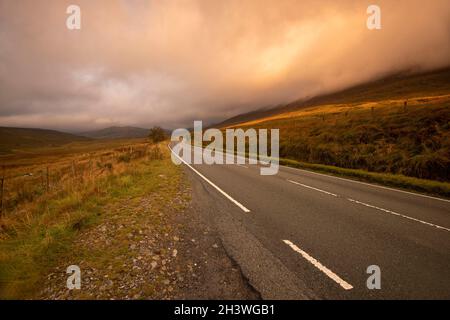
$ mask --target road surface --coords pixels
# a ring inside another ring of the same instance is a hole
[[[450,201],[316,173],[281,166],[278,174],[274,176],[260,176],[260,165],[184,165],[192,180],[196,209],[204,212],[207,219],[218,228],[227,252],[240,266],[245,276],[263,298],[272,299],[450,299]],[[381,289],[369,290],[367,286],[368,266],[379,266],[381,273]]]

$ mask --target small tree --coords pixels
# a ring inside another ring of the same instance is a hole
[[[150,129],[149,136],[148,136],[150,140],[154,143],[158,143],[163,141],[166,140],[166,134],[164,130],[160,127],[152,127],[154,128]]]

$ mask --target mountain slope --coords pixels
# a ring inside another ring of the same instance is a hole
[[[20,128],[0,127],[0,154],[10,153],[15,149],[42,147],[59,146],[73,142],[80,141],[88,141],[88,138],[52,130],[38,129]]]
[[[287,105],[270,115],[265,114],[249,121],[247,116],[242,117],[243,121],[237,124],[224,126],[260,129],[280,129],[280,157],[303,162],[383,173],[397,174],[424,179],[450,182],[450,69],[422,75],[399,77],[360,86],[331,95],[316,98],[300,104]]]
[[[381,101],[388,99],[405,99],[417,97],[435,96],[448,94],[450,90],[450,67],[438,70],[418,74],[400,73],[386,77],[367,83],[362,84],[340,91],[307,99],[300,100],[270,108],[266,108],[238,115],[224,121],[215,127],[222,127],[232,125],[285,113],[309,107],[328,104],[347,103],[357,103]]]
[[[136,127],[110,127],[104,129],[86,132],[80,133],[81,136],[88,137],[94,139],[122,139],[139,138],[143,138],[148,136],[150,130]]]

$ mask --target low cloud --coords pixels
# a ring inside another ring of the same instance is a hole
[[[211,123],[241,113],[347,87],[392,72],[408,69],[427,70],[450,65],[450,4],[448,0],[436,0],[425,2],[418,0],[376,1],[382,10],[382,31],[369,31],[366,27],[366,9],[372,2],[356,0],[340,1],[287,0],[277,1],[243,0],[211,1],[75,0],[26,0],[16,1],[0,0],[0,126],[42,127],[76,131],[115,125],[182,127],[191,126],[194,119]],[[82,28],[79,32],[66,29],[66,8],[75,2],[81,7]]]

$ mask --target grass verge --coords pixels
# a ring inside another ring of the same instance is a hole
[[[163,150],[163,156],[155,158],[144,157],[125,164],[121,163],[122,169],[89,182],[78,187],[72,187],[24,205],[13,214],[2,218],[0,222],[0,299],[22,299],[33,298],[42,287],[45,275],[69,255],[73,254],[77,239],[82,232],[110,218],[111,208],[118,203],[129,202],[151,193],[158,199],[158,203],[162,206],[169,203],[171,196],[175,193],[180,182],[180,170],[172,164],[167,152]],[[97,252],[96,259],[102,260],[104,255],[111,254],[105,250],[102,255]],[[158,224],[160,220],[156,218],[153,223]]]

